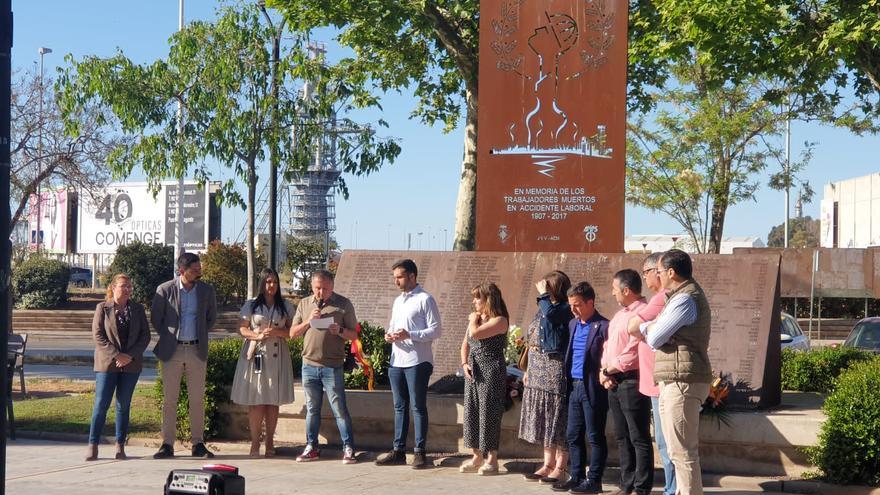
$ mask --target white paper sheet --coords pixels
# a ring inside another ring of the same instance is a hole
[[[323,318],[319,318],[310,320],[310,328],[314,329],[323,330],[328,329],[330,325],[334,322],[334,317],[325,317]]]

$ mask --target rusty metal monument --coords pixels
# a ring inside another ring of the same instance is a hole
[[[479,83],[481,87],[478,112],[477,251],[623,252],[625,126],[628,4],[623,0],[482,0],[481,5]]]

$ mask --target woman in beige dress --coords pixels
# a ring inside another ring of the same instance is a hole
[[[274,435],[277,424],[280,405],[294,402],[292,365],[286,340],[294,313],[291,304],[283,299],[280,292],[278,275],[274,270],[267,268],[260,273],[259,292],[256,298],[247,301],[241,309],[241,324],[239,330],[245,340],[236,368],[230,400],[237,404],[247,405],[251,440],[250,456],[259,456],[262,425],[265,421],[265,455],[270,458],[275,454]]]

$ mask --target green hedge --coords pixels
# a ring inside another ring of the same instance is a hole
[[[361,322],[361,332],[360,336],[363,347],[363,351],[374,370],[374,385],[384,385],[388,384],[387,370],[390,360],[391,344],[384,341],[385,329],[379,326],[374,326],[366,322]],[[358,368],[345,374],[345,386],[349,389],[359,389],[366,390],[368,386],[368,377]]]
[[[870,360],[873,354],[858,349],[841,347],[835,348],[826,347],[807,351],[794,351],[788,348],[782,351],[782,386],[784,390],[831,393],[834,389],[836,381],[839,375],[853,364]]]
[[[12,280],[12,288],[16,309],[47,309],[59,307],[67,301],[67,291],[70,275],[70,268],[67,263],[33,254],[14,269]]]
[[[880,391],[880,356],[869,361],[855,364],[841,375],[837,381],[835,390],[825,401],[823,409],[827,417],[820,434],[818,447],[813,450],[811,461],[821,469],[827,481],[842,484],[880,485]]]
[[[224,403],[228,403],[237,362],[239,358],[243,342],[243,338],[230,338],[210,341],[209,345],[206,384],[205,408],[206,438],[214,438],[221,434],[225,426],[219,411],[219,406]],[[370,355],[370,361],[376,371],[376,384],[387,384],[387,368],[390,358],[390,344],[384,343],[384,329],[362,322],[362,340],[366,354]],[[184,378],[177,404],[177,435],[179,439],[190,439],[190,433],[188,397]],[[288,344],[294,376],[301,379],[303,338],[288,339]],[[367,380],[358,369],[345,375],[346,388],[367,388]],[[154,387],[154,393],[157,401],[160,405],[163,399],[161,371]]]
[[[174,252],[174,247],[162,245],[142,243],[138,241],[125,245],[120,245],[117,250],[104,282],[108,286],[114,276],[119,273],[126,273],[131,279],[133,288],[131,298],[149,307],[158,285],[172,279],[176,272]]]

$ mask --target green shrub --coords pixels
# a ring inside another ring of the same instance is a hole
[[[361,332],[360,336],[363,347],[363,351],[374,370],[374,384],[383,385],[388,383],[387,372],[390,360],[391,350],[391,344],[384,341],[385,329],[379,326],[374,326],[365,321],[360,323],[361,327]],[[345,387],[353,389],[367,389],[368,377],[358,368],[345,374]]]
[[[880,392],[880,356],[870,361],[855,364],[839,377],[835,391],[826,399],[823,409],[827,417],[820,434],[818,447],[812,451],[812,462],[820,468],[829,482],[844,484],[880,485]]]
[[[835,383],[839,375],[853,364],[869,360],[873,354],[858,349],[841,347],[835,348],[827,347],[804,352],[785,349],[782,353],[782,386],[784,390],[793,390],[807,392],[818,392],[829,393],[834,390]]]
[[[288,346],[293,369],[294,378],[301,378],[302,370],[302,361],[303,339],[301,336],[294,339],[288,339]]]
[[[70,269],[69,265],[60,261],[34,255],[19,264],[14,271],[12,279],[13,296],[15,300],[15,307],[21,309],[45,309],[59,307],[67,301],[67,291],[70,275]]]
[[[247,265],[246,252],[242,245],[236,244],[225,244],[218,240],[214,240],[209,246],[206,252],[200,256],[203,280],[213,285],[216,291],[218,304],[224,306],[234,302],[239,303],[243,302],[247,289]],[[257,274],[262,267],[258,261]]]
[[[205,404],[205,438],[214,438],[222,432],[223,427],[218,405],[228,402],[237,361],[241,351],[243,340],[235,337],[209,341],[208,359],[206,377]],[[185,375],[181,384],[180,394],[177,404],[177,438],[182,440],[190,438],[189,406]],[[159,404],[163,402],[163,387],[161,375],[161,361],[159,365],[160,371],[153,390]]]
[[[157,286],[173,278],[176,271],[175,264],[174,247],[154,244],[136,242],[126,245],[120,245],[117,249],[116,254],[108,272],[108,278],[104,281],[107,285],[117,273],[125,273],[130,277],[133,284],[132,299],[146,305],[148,309],[156,290]]]

